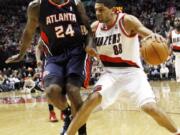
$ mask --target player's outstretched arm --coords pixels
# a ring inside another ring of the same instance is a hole
[[[139,20],[139,19],[132,15],[128,15],[128,14],[124,16],[124,19],[123,24],[126,31],[129,35],[133,35],[137,34],[141,36],[143,38],[147,36],[152,34],[153,32],[144,26]]]
[[[143,38],[142,42],[149,38],[152,38],[150,39],[155,40],[159,42],[164,42],[168,43],[167,42],[161,35],[154,33],[143,25],[135,16],[129,15],[125,15],[123,24],[126,31],[129,35],[133,35],[137,34]]]
[[[39,8],[40,4],[38,0],[34,0],[36,1],[32,1],[29,5],[27,11],[27,22],[24,29],[23,34],[22,34],[20,42],[19,41],[20,46],[20,50],[19,54],[15,55],[11,57],[6,60],[6,63],[9,63],[18,62],[22,60],[26,52],[27,48],[31,45],[31,41],[34,34],[38,25],[39,25]]]

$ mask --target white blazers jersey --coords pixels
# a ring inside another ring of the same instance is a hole
[[[171,32],[171,36],[170,34],[172,43],[172,48],[174,52],[180,52],[180,32],[175,31],[177,30],[172,30]]]
[[[96,37],[95,40],[98,52],[100,56],[100,58],[105,67],[139,67],[141,68],[142,66],[140,58],[140,50],[139,52],[140,46],[138,36],[137,34],[132,36],[129,36],[127,32],[125,30],[122,22],[125,15],[124,13],[119,13],[117,16],[115,23],[110,27],[108,29],[104,23],[99,23],[96,29],[95,36]]]

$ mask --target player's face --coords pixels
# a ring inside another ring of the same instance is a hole
[[[174,21],[174,25],[179,31],[180,29],[180,17],[176,17]]]
[[[109,22],[112,17],[112,15],[111,17],[112,10],[107,7],[103,4],[99,3],[96,3],[95,6],[96,16],[99,21],[100,22],[105,23]]]

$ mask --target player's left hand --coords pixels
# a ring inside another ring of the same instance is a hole
[[[15,55],[14,55],[8,58],[8,59],[4,62],[8,64],[9,63],[14,63],[19,62],[23,60],[24,56],[20,55],[21,54],[17,54]]]
[[[93,57],[94,57],[99,60],[100,59],[98,54],[96,50],[94,48],[90,47],[87,46],[85,49],[85,50],[87,53],[88,54]]]

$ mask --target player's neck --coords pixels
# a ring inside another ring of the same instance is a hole
[[[115,22],[117,18],[117,14],[112,13],[112,14],[111,18],[113,19],[111,19],[106,23],[107,27],[108,27],[112,26]]]

